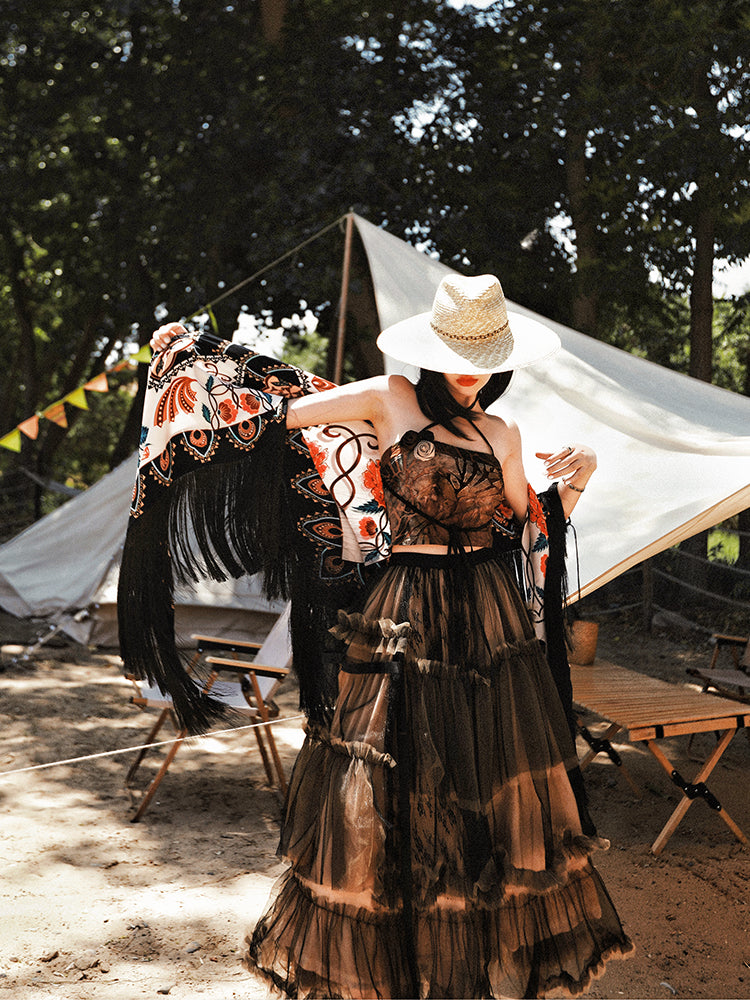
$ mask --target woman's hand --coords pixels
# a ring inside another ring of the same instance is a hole
[[[181,335],[188,334],[187,329],[179,323],[174,322],[159,327],[152,335],[150,342],[151,349],[156,352],[164,350],[174,338]]]
[[[572,444],[555,453],[536,452],[536,456],[544,461],[548,478],[563,480],[560,484],[560,495],[565,515],[569,515],[594,472],[597,466],[596,453],[590,448],[581,444]]]

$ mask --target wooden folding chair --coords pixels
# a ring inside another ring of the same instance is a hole
[[[262,644],[241,640],[194,634],[196,650],[187,671],[193,672],[202,657],[211,669],[205,681],[195,683],[230,710],[260,723],[254,730],[270,787],[277,785],[281,795],[286,796],[287,784],[283,768],[269,721],[278,715],[278,708],[272,701],[273,695],[289,671],[291,660],[291,646],[289,632],[289,609],[288,605]],[[132,785],[141,763],[168,718],[171,722],[177,735],[158,771],[147,788],[131,821],[136,822],[140,820],[188,733],[177,721],[171,696],[144,681],[129,677],[136,690],[130,702],[142,708],[157,708],[159,714],[146,740],[146,746],[139,752],[126,777],[126,788]],[[233,679],[228,681],[220,678],[220,674],[229,674]]]
[[[703,692],[714,692],[743,701],[750,701],[750,639],[746,636],[742,637],[715,633],[710,639],[714,648],[708,668],[687,668],[687,673],[700,681],[703,685]],[[722,669],[722,659],[726,663],[728,653],[732,666],[727,669]]]

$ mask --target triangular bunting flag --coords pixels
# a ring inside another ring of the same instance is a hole
[[[18,425],[18,428],[24,435],[33,440],[37,438],[39,430],[39,420],[38,415],[35,414]]]
[[[119,373],[125,369],[130,367],[133,359],[128,359],[122,360],[116,364],[113,368],[109,369],[110,372],[115,373]]]
[[[64,399],[64,401],[80,409],[87,410],[89,409],[84,388],[81,387],[68,394]]]
[[[0,439],[0,446],[12,451],[17,452],[21,452],[21,436],[20,432],[17,428]]]
[[[109,391],[109,386],[105,373],[100,373],[85,384],[83,388],[90,391],[101,392],[105,392]]]
[[[218,323],[216,319],[215,315],[209,304],[206,308],[206,310],[209,316],[213,331],[218,337],[219,331]]]
[[[147,344],[139,349],[139,351],[133,356],[131,360],[141,363],[150,363],[152,355],[151,349]]]
[[[64,403],[61,401],[52,405],[42,412],[42,416],[61,427],[66,428],[68,427],[67,419],[65,414]]]

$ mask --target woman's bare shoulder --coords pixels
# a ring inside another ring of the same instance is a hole
[[[487,423],[484,429],[488,437],[495,447],[493,449],[499,457],[521,453],[521,435],[519,427],[515,420],[495,414],[484,414]]]
[[[413,395],[413,385],[404,376],[392,374],[390,375],[384,374],[357,380],[346,384],[350,392],[358,391],[363,392],[367,391],[376,393],[380,395]]]
[[[495,432],[520,437],[520,428],[515,420],[507,416],[502,416],[498,414],[493,414],[485,413],[483,417],[490,422],[490,426]]]

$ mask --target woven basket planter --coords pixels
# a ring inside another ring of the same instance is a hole
[[[572,625],[571,634],[572,648],[569,652],[569,662],[580,665],[591,665],[595,660],[599,626],[595,622],[583,620],[575,620]]]

